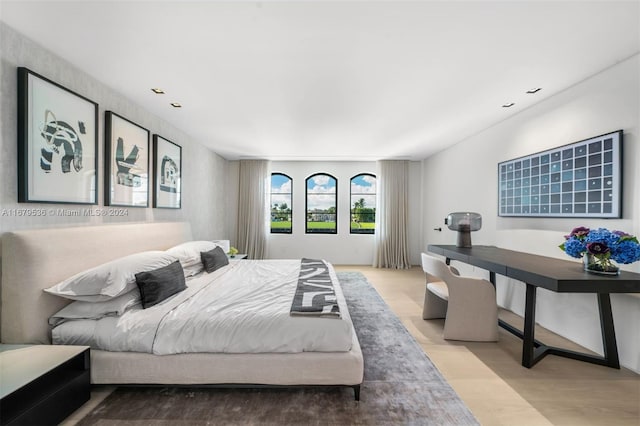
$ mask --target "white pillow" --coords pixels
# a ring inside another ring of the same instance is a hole
[[[191,241],[180,244],[165,251],[179,260],[184,271],[186,277],[195,275],[204,269],[201,259],[200,253],[210,251],[219,245],[211,241]]]
[[[54,327],[62,323],[70,320],[87,319],[96,320],[108,316],[120,316],[128,309],[134,306],[141,304],[140,292],[136,289],[119,296],[103,302],[97,302],[75,301],[66,306],[51,317],[49,319],[49,324]]]
[[[117,259],[79,273],[43,291],[69,299],[90,302],[99,302],[108,300],[137,288],[135,273],[157,269],[176,261],[175,257],[163,251],[147,251],[134,254]]]
[[[183,267],[184,274],[185,278],[193,277],[194,276],[198,274],[204,270],[204,266],[202,263],[198,263],[191,266],[187,266]]]

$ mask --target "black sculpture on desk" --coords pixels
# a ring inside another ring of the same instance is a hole
[[[450,230],[458,231],[457,243],[456,244],[457,247],[472,248],[470,231],[476,231],[481,229],[482,221],[481,215],[479,213],[469,212],[455,212],[448,215],[444,222]]]

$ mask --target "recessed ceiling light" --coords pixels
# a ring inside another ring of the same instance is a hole
[[[176,102],[172,102],[170,105],[175,108],[180,108],[183,106],[180,103]]]
[[[511,102],[507,103],[502,105],[503,108],[507,108],[511,107],[515,105],[515,103]]]
[[[158,88],[153,88],[150,90],[156,94],[165,94],[165,93],[162,89]]]
[[[534,88],[527,91],[525,92],[528,94],[534,94],[541,90],[541,89],[539,86],[538,88]]]

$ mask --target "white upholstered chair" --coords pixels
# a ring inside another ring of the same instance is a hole
[[[427,285],[423,310],[423,319],[445,318],[444,338],[448,340],[479,341],[498,341],[498,320],[496,296],[494,286],[487,280],[470,277],[461,277],[454,268],[448,266],[441,260],[422,252],[422,267],[427,276]],[[432,280],[429,276],[434,277],[438,280]]]

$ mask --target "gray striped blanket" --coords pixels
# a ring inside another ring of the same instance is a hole
[[[327,264],[322,260],[309,259],[303,258],[301,261],[301,267],[297,286],[290,311],[290,315],[295,316],[299,315],[304,316],[317,316],[335,318],[341,318],[341,315],[336,296],[333,283],[330,276]]]

